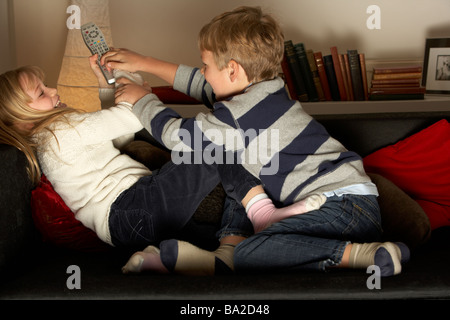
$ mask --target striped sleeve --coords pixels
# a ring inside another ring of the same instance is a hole
[[[184,93],[198,100],[203,102],[208,108],[212,108],[214,102],[216,102],[214,93],[211,86],[207,83],[203,75],[201,74],[200,69],[187,66],[183,65],[180,65],[177,70],[175,77],[174,84],[174,89]]]
[[[133,112],[138,118],[146,129],[151,133],[153,137],[169,149],[180,151],[202,151],[208,148],[214,148],[218,151],[223,147],[231,151],[236,151],[243,148],[242,139],[240,135],[236,133],[232,124],[235,123],[231,114],[226,108],[219,108],[213,113],[200,113],[194,118],[183,118],[170,108],[164,106],[153,94],[149,94],[137,102],[133,108]],[[231,139],[225,139],[232,135]]]

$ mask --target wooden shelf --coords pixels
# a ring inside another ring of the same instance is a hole
[[[450,95],[425,95],[425,100],[399,100],[377,101],[361,101],[313,102],[301,103],[305,111],[311,115],[332,114],[351,114],[374,113],[418,112],[436,112],[443,111],[450,112]],[[168,105],[184,117],[193,117],[200,112],[210,112],[204,105]]]
[[[373,113],[415,112],[429,112],[450,111],[450,95],[425,95],[425,100],[396,100],[374,101],[353,101],[319,102],[306,102],[301,103],[305,111],[311,115],[328,114],[350,114]]]

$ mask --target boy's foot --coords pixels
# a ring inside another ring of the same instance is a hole
[[[366,268],[371,265],[376,265],[380,268],[381,276],[385,277],[400,274],[402,269],[402,263],[408,262],[410,257],[410,252],[408,247],[404,244],[400,242],[395,243],[389,242],[383,243],[368,243],[360,244],[354,243],[351,250],[349,263],[351,268]]]

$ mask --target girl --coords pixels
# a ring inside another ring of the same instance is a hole
[[[159,243],[183,228],[205,196],[221,181],[229,196],[245,206],[255,195],[260,196],[263,192],[260,182],[238,165],[176,165],[169,163],[159,170],[152,172],[142,164],[119,152],[118,147],[143,128],[137,117],[130,111],[131,105],[125,102],[94,113],[86,113],[69,108],[61,102],[56,90],[43,85],[43,72],[38,67],[23,67],[0,75],[0,143],[10,144],[24,152],[27,157],[30,178],[35,184],[39,181],[42,171],[68,206],[85,226],[95,231],[100,239],[113,246],[140,246]],[[229,269],[233,269],[232,258],[235,242],[249,233],[237,222],[232,231],[222,230],[221,246],[217,251],[210,253],[210,263],[196,266],[194,272],[213,274],[217,259],[224,263]],[[123,271],[141,271],[143,263],[150,263],[157,271],[165,272],[166,268],[161,262],[158,249],[151,247],[144,252],[134,255]],[[90,64],[99,81],[102,106],[113,98],[114,89],[106,83],[96,63],[97,55],[90,57]],[[264,206],[251,206],[253,211],[272,215],[275,211],[279,217],[301,213],[302,208],[295,206],[278,209],[264,201]],[[183,273],[185,266],[178,266],[176,271]],[[156,96],[152,95],[154,101],[160,103]],[[150,93],[150,89],[146,87],[145,94]]]

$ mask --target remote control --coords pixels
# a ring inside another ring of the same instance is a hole
[[[82,25],[81,30],[84,42],[89,49],[93,55],[98,53],[98,59],[97,63],[99,66],[105,78],[109,84],[115,83],[115,79],[112,73],[105,66],[101,65],[100,60],[103,54],[104,54],[110,50],[106,42],[102,32],[97,26],[96,24],[91,22],[86,24]]]

